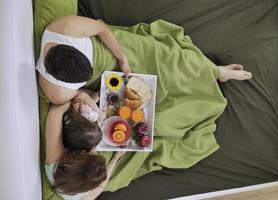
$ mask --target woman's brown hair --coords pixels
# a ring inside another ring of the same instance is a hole
[[[89,152],[95,147],[96,147],[101,140],[102,138],[102,132],[100,128],[96,122],[92,122],[87,119],[77,112],[71,107],[70,107],[68,111],[64,114],[63,125],[63,143],[65,147],[65,148],[70,149],[76,151],[84,151]]]
[[[69,153],[69,152],[55,165],[56,169],[54,173],[54,184],[53,186],[56,191],[62,192],[66,194],[73,195],[79,193],[86,192],[95,188],[103,182],[107,177],[105,162],[105,160],[102,156],[94,154],[90,154],[85,152],[81,152]]]

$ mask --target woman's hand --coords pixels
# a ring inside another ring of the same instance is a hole
[[[99,125],[100,127],[101,125],[106,118],[107,116],[107,108],[108,110],[107,105],[106,103],[103,108],[103,109],[98,112],[99,116],[97,121]]]
[[[126,57],[123,57],[125,58],[119,60],[119,64],[120,68],[122,71],[123,72],[124,72],[126,78],[128,78],[131,72],[131,69],[129,65],[128,61]]]
[[[119,152],[114,152],[113,157],[112,159],[119,160],[120,158],[126,154],[126,152],[122,151],[117,151]]]

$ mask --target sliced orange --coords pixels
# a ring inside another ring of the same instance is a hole
[[[122,131],[115,131],[112,135],[113,140],[116,142],[120,142],[124,141],[125,137],[125,133]]]
[[[120,131],[125,132],[127,130],[125,125],[122,123],[117,123],[114,128],[114,131]]]
[[[131,112],[130,108],[126,106],[121,106],[123,107],[119,108],[118,113],[119,116],[124,119],[129,119],[131,114]]]
[[[131,120],[133,120],[137,123],[142,121],[144,117],[144,115],[142,111],[140,110],[137,110],[133,111],[131,118],[133,119]]]

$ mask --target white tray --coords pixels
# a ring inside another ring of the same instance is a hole
[[[150,87],[152,92],[152,96],[148,104],[148,105],[143,107],[143,111],[145,120],[148,124],[149,128],[148,134],[151,139],[151,144],[147,147],[141,147],[137,144],[131,141],[128,143],[127,147],[123,148],[112,146],[107,145],[103,140],[100,142],[96,149],[98,151],[128,151],[149,152],[153,150],[153,146],[154,124],[155,107],[156,89],[157,76],[153,75],[141,74],[131,73],[130,76],[136,76],[144,80]],[[103,109],[107,102],[107,94],[109,93],[109,89],[106,87],[105,82],[106,78],[113,73],[118,75],[122,77],[124,74],[123,72],[107,71],[105,71],[102,75],[101,79],[100,100],[100,108]],[[123,89],[125,87],[122,87],[122,91]]]

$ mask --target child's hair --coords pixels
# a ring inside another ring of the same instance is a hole
[[[76,151],[84,151],[89,152],[95,147],[96,147],[101,140],[102,138],[102,132],[100,128],[96,122],[92,122],[87,119],[77,112],[71,107],[70,107],[68,111],[64,114],[63,123],[63,143],[65,147],[65,148],[70,149]]]
[[[106,167],[105,164],[105,160],[102,156],[94,154],[90,154],[85,152],[67,152],[61,160],[57,163],[55,167],[56,169],[53,175],[54,177],[54,186],[53,184],[54,189],[65,194],[74,195],[78,193],[86,192],[95,188],[103,182],[107,177]]]

